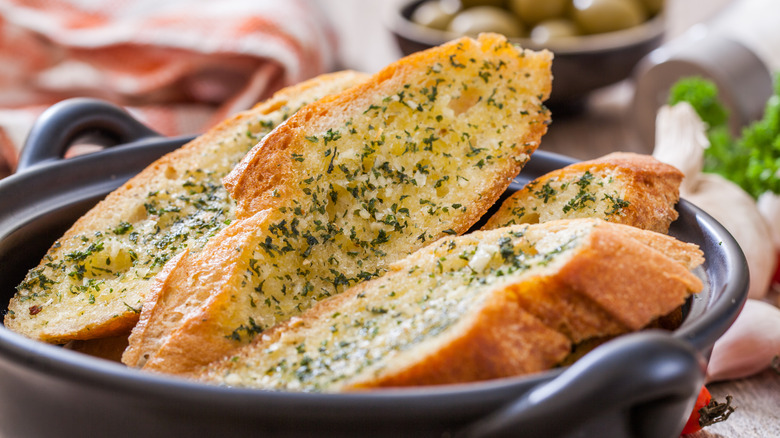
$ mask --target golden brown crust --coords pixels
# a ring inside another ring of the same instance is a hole
[[[62,347],[95,357],[108,360],[117,363],[121,362],[121,357],[128,344],[128,339],[129,333],[108,337],[85,340],[72,341]]]
[[[279,91],[272,98],[230,118],[178,149],[160,158],[106,197],[77,221],[49,251],[40,265],[30,272],[40,271],[42,276],[28,274],[29,294],[36,294],[32,300],[21,291],[11,300],[5,322],[6,326],[27,336],[52,343],[99,338],[128,332],[138,321],[140,308],[149,289],[150,280],[163,265],[154,258],[164,253],[172,258],[176,252],[186,247],[194,251],[200,243],[191,241],[177,246],[161,241],[149,251],[149,260],[135,266],[130,264],[131,250],[135,250],[135,256],[146,256],[136,245],[146,238],[142,233],[134,242],[126,238],[133,232],[139,232],[143,225],[153,230],[167,225],[161,213],[151,212],[149,196],[153,193],[172,193],[171,198],[191,195],[187,173],[206,171],[225,175],[270,127],[288,116],[299,106],[328,92],[339,90],[363,80],[367,76],[356,72],[346,71],[326,75]],[[75,258],[93,256],[100,259],[95,263],[102,265],[104,260],[113,260],[94,273],[81,261],[68,265]],[[232,202],[226,199],[220,207],[225,220],[230,221]],[[121,224],[132,226],[121,236],[112,231]],[[125,271],[117,271],[117,259],[127,258]],[[105,250],[93,250],[91,244],[104,244]],[[206,213],[197,219],[209,221],[211,213]],[[41,287],[42,278],[56,282]],[[205,186],[219,184],[218,180],[206,182]],[[64,262],[64,268],[50,268]],[[110,242],[121,238],[126,239],[115,243]],[[109,277],[105,271],[113,271]]]
[[[483,228],[488,229],[515,223],[534,223],[540,220],[547,220],[577,217],[597,217],[611,222],[625,224],[648,230],[665,233],[678,215],[674,207],[679,199],[679,188],[683,175],[679,170],[648,155],[623,152],[615,152],[594,160],[579,162],[551,172],[538,178],[507,199]],[[574,208],[567,208],[567,203],[577,200],[580,188],[561,189],[561,184],[567,183],[575,187],[586,172],[595,177],[589,186],[581,185],[593,198],[577,204]],[[540,191],[545,184],[555,190]],[[604,196],[609,196],[610,202],[605,202]],[[620,200],[625,201],[625,205],[618,204]]]
[[[258,336],[253,342],[190,376],[213,383],[273,389],[344,391],[383,387],[456,383],[510,376],[544,370],[565,359],[574,344],[593,339],[604,339],[644,327],[678,307],[692,293],[700,291],[703,283],[685,267],[685,260],[701,260],[701,250],[661,234],[596,219],[574,219],[482,231],[443,240],[418,251],[393,265],[393,270],[380,278],[361,284]],[[436,331],[439,323],[432,315],[460,315],[442,331]],[[429,321],[430,327],[417,331],[404,323],[418,319]],[[307,357],[305,377],[295,372],[300,357]],[[355,366],[344,365],[338,354],[357,357]],[[361,345],[365,350],[340,351],[337,345]],[[670,247],[686,257],[668,257],[661,251]],[[513,270],[514,260],[521,260],[529,266]],[[349,330],[356,323],[376,330]],[[440,309],[423,303],[451,303]],[[399,352],[395,343],[414,346]],[[345,325],[339,325],[342,315],[348,315]],[[365,368],[359,363],[365,353]]]
[[[316,301],[363,280],[381,275],[389,264],[439,237],[466,232],[499,197],[539,144],[550,115],[541,102],[549,92],[551,54],[518,50],[502,37],[485,34],[478,40],[462,39],[401,60],[356,87],[309,104],[263,139],[223,181],[237,202],[237,220],[222,233],[211,240],[202,258],[188,257],[177,269],[182,278],[209,262],[216,275],[193,280],[169,281],[160,295],[180,295],[162,300],[155,312],[161,317],[138,325],[124,363],[155,371],[178,373],[223,356],[239,342],[246,343],[254,335],[306,309]],[[239,245],[228,239],[229,234],[245,236]],[[151,330],[143,327],[152,323],[158,326]],[[266,210],[268,217],[256,216]]]
[[[665,235],[641,233],[629,226],[615,224],[615,227],[600,227],[598,233],[593,233],[590,248],[560,270],[559,276],[573,288],[581,292],[608,312],[613,318],[632,330],[638,330],[657,317],[667,314],[683,304],[691,290],[698,291],[702,289],[702,281],[690,272],[686,265],[658,249],[675,246],[675,253],[691,252],[690,256],[684,258],[702,260],[701,252],[689,244],[679,242]],[[631,234],[643,234],[648,237],[641,240],[633,238]],[[652,294],[647,290],[652,287]]]
[[[139,366],[144,365],[146,369],[173,374],[181,373],[201,363],[204,358],[220,357],[240,344],[212,326],[221,318],[234,316],[220,311],[228,306],[235,297],[229,281],[247,269],[253,247],[254,230],[259,230],[270,213],[266,210],[226,228],[218,238],[212,239],[200,253],[183,253],[179,259],[171,261],[157,277],[152,289],[155,295],[145,302],[141,319],[131,333],[129,346],[121,359],[125,364]],[[177,361],[159,360],[170,356],[178,357]],[[227,291],[221,294],[213,294],[214,290]],[[194,314],[184,314],[182,310],[190,310]],[[174,293],[184,290],[188,293]]]
[[[567,337],[547,326],[527,311],[508,294],[496,293],[489,298],[489,302],[475,315],[462,334],[440,348],[431,352],[408,366],[395,368],[372,379],[355,382],[343,389],[348,391],[375,388],[433,385],[472,382],[534,373],[550,369],[563,360],[571,352],[571,343]]]
[[[533,283],[521,283],[513,285],[509,288],[509,293],[513,294],[522,307],[532,314],[547,326],[564,335],[574,343],[597,336],[613,335],[627,332],[627,327],[619,321],[611,317],[610,313],[588,297],[567,283],[566,279],[561,276],[539,278]]]
[[[700,265],[704,262],[703,253],[699,250],[697,245],[680,241],[669,236],[658,234],[650,234],[642,232],[642,230],[622,223],[621,232],[630,237],[661,252],[666,256],[680,263],[688,269],[691,270]]]
[[[246,215],[274,204],[269,195],[275,189],[279,190],[282,198],[289,194],[284,191],[289,190],[287,182],[294,179],[290,165],[289,155],[293,153],[305,153],[306,136],[313,132],[323,131],[340,125],[351,116],[362,113],[372,104],[371,99],[377,96],[390,96],[396,93],[410,77],[424,68],[441,62],[441,51],[457,55],[457,46],[479,44],[483,52],[494,52],[498,54],[516,50],[502,45],[507,43],[504,38],[494,34],[482,34],[478,42],[465,38],[451,42],[433,50],[428,50],[415,53],[387,66],[376,74],[372,78],[342,93],[331,95],[307,106],[276,130],[273,135],[265,138],[261,147],[254,148],[223,181],[238,205],[238,216]],[[534,98],[539,102],[528,107],[534,109],[522,119],[529,127],[516,141],[524,146],[528,158],[538,148],[540,138],[546,133],[549,115],[539,111],[538,104],[548,98],[552,87],[550,77],[538,72],[549,71],[552,59],[549,52],[544,51],[532,56],[524,56],[518,61],[524,70],[536,72],[532,79],[533,83],[522,87],[536,91]],[[489,184],[489,192],[482,203],[489,206],[500,196],[525,162],[521,161],[504,172],[502,185]]]

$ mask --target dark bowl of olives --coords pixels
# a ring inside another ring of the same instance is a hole
[[[566,111],[581,108],[591,91],[613,84],[630,77],[637,63],[647,54],[660,45],[664,37],[663,0],[399,0],[390,11],[388,24],[402,52],[408,54],[435,46],[464,35],[474,36],[481,32],[494,32],[506,35],[510,40],[524,47],[535,49],[547,48],[555,54],[552,69],[554,79],[552,94],[547,103],[553,110]]]

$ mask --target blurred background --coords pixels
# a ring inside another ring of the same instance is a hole
[[[121,104],[162,135],[194,134],[270,95],[275,90],[327,71],[348,68],[372,73],[415,48],[444,41],[440,35],[423,35],[421,46],[408,45],[418,34],[405,23],[399,25],[400,9],[419,2],[388,0],[228,0],[217,2],[202,0],[118,0],[104,1],[60,0],[54,1],[0,0],[0,177],[13,171],[17,156],[32,123],[45,108],[64,98],[79,96],[97,97]],[[617,54],[614,46],[646,38],[636,29],[587,47],[583,56],[577,47],[557,46],[553,103],[554,124],[542,147],[579,158],[598,156],[611,149],[645,151],[652,140],[652,122],[642,128],[630,120],[636,74],[607,86],[579,81],[616,81],[600,76],[627,75],[640,57],[659,44],[677,41],[698,25],[708,24],[732,4],[751,0],[666,0],[659,24],[644,32],[654,39],[640,48],[631,47]],[[602,13],[599,23],[615,23],[626,18]],[[575,0],[581,4],[619,3],[624,0]],[[505,1],[510,3],[542,5],[562,2]],[[587,92],[567,93],[570,86],[586,87]],[[399,45],[398,35],[406,38],[406,44]],[[662,4],[658,0],[629,0]],[[497,3],[469,0],[465,3]],[[654,117],[643,113],[644,122]]]
[[[767,23],[772,19],[780,19],[780,4],[772,0],[649,0],[663,6],[660,30],[655,26],[640,30],[631,29],[611,35],[595,35],[597,44],[583,44],[582,53],[578,53],[577,41],[566,44],[539,44],[527,38],[521,43],[535,48],[550,46],[555,54],[553,92],[553,124],[542,142],[541,148],[582,159],[593,158],[615,150],[651,152],[653,146],[655,111],[666,99],[666,91],[674,79],[687,74],[701,74],[718,77],[734,75],[736,71],[719,72],[684,53],[672,71],[648,72],[652,64],[664,62],[675,56],[677,47],[701,54],[700,42],[717,33],[747,33],[751,35],[737,35],[736,40],[762,39],[751,33],[767,31],[751,29],[750,20],[758,20]],[[407,52],[399,48],[398,35],[416,37],[431,42],[447,39],[436,35],[432,37],[398,25],[398,10],[417,1],[347,0],[319,0],[334,24],[339,38],[338,61],[341,67],[373,72]],[[749,115],[742,115],[739,110],[734,112],[735,125],[758,118],[771,91],[771,84],[767,82],[770,67],[760,66],[763,81],[748,98]],[[593,88],[593,92],[579,93],[573,99],[568,96],[555,96],[555,92],[576,82],[589,82],[582,75],[607,76],[617,69],[627,77],[605,86]],[[757,17],[735,16],[731,10],[741,8],[743,3],[750,3],[764,12]],[[726,61],[730,54],[715,50],[702,55],[711,58],[715,66],[736,62],[733,58]],[[491,4],[528,3],[540,5],[559,2],[478,0],[465,3]],[[619,15],[604,13],[599,18],[609,23],[621,19]],[[640,48],[638,43],[621,52],[620,45],[628,45],[645,38],[651,41]],[[637,79],[644,79],[645,96],[637,96]],[[669,50],[659,50],[655,59],[646,53],[660,45]],[[614,3],[618,2],[587,0],[578,3]],[[739,77],[737,82],[750,84],[751,78]],[[750,64],[742,68],[751,70],[756,65]],[[636,66],[640,59],[644,59],[644,66]],[[524,25],[526,34],[530,33],[530,26]],[[720,81],[724,89],[731,85]],[[766,23],[763,28],[775,26]]]
[[[398,5],[409,2],[386,0],[314,0],[324,7],[327,14],[334,23],[339,37],[339,59],[342,66],[371,72],[380,68],[402,54],[387,26],[388,17]],[[665,0],[666,16],[666,40],[673,40],[696,24],[709,21],[731,3],[740,0],[709,0],[705,1],[687,0]]]

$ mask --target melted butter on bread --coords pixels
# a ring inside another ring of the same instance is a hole
[[[30,270],[11,301],[4,322],[8,328],[35,339],[53,343],[100,338],[127,333],[136,324],[151,282],[169,260],[186,251],[197,251],[213,236],[235,219],[235,205],[221,181],[258,141],[302,106],[327,94],[342,90],[363,80],[367,76],[354,72],[340,72],[315,79],[283,90],[267,101],[226,121],[179,149],[158,160],[113,192],[76,222],[51,248],[38,266]]]
[[[478,40],[465,38],[410,56],[387,67],[359,86],[308,105],[266,137],[224,180],[237,205],[237,221],[224,230],[199,255],[185,255],[168,275],[159,278],[157,303],[145,308],[124,359],[129,365],[178,374],[218,358],[272,326],[302,312],[320,300],[339,293],[360,282],[383,274],[389,264],[442,237],[464,233],[488,210],[535,151],[550,119],[542,101],[549,95],[551,54],[520,49],[496,34],[482,34]]]
[[[663,233],[668,232],[669,226],[678,216],[675,205],[679,199],[679,186],[684,175],[679,170],[648,155],[622,152],[617,152],[592,160],[579,162],[551,172],[532,181],[505,200],[500,208],[489,220],[483,228],[490,229],[515,224],[545,222],[549,220],[593,217]]]
[[[702,261],[700,249],[664,235],[595,219],[574,219],[531,225],[525,224],[443,239],[394,264],[391,272],[317,304],[311,310],[258,336],[251,344],[193,374],[194,378],[222,385],[296,391],[334,392],[381,387],[444,384],[490,379],[542,371],[554,366],[569,354],[572,345],[584,338],[619,334],[642,327],[680,305],[692,293],[699,292],[703,283],[688,269],[687,260]],[[552,307],[528,305],[541,297]],[[663,252],[672,247],[671,256]]]

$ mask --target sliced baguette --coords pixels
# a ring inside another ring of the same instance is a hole
[[[379,387],[456,383],[517,375],[548,369],[566,358],[577,339],[636,330],[678,307],[690,294],[700,291],[703,283],[680,261],[657,249],[673,247],[683,259],[703,260],[699,248],[664,235],[595,219],[573,219],[530,225],[526,224],[446,238],[394,264],[390,273],[355,287],[258,336],[252,343],[190,375],[200,380],[223,385],[279,390],[336,392]],[[550,324],[547,312],[540,314],[526,303],[542,295],[558,319],[583,319],[568,308],[568,300],[557,300],[559,294],[579,296],[605,322],[606,333],[592,326],[587,334],[559,330],[560,322]],[[638,233],[644,236],[640,241],[633,237]]]
[[[122,355],[128,344],[129,333],[120,335],[86,340],[78,340],[70,341],[62,347],[67,349],[98,358],[120,363]]]
[[[151,281],[167,261],[186,249],[195,251],[234,218],[234,204],[220,181],[260,139],[302,106],[327,94],[342,90],[363,80],[367,76],[354,72],[342,72],[323,76],[283,90],[267,101],[222,123],[179,149],[161,158],[109,195],[74,224],[51,248],[38,266],[30,271],[12,299],[4,322],[7,327],[31,338],[53,343],[109,337],[129,332],[137,320]]]
[[[184,373],[218,358],[252,339],[254,335],[361,281],[381,275],[392,262],[441,237],[466,232],[500,196],[537,147],[550,118],[542,102],[550,94],[550,53],[521,50],[499,35],[483,34],[476,40],[465,38],[409,56],[387,67],[359,86],[308,105],[269,135],[224,180],[237,202],[237,221],[212,240],[201,254],[184,254],[173,269],[159,279],[134,331],[122,361],[131,366],[169,373]]]
[[[593,217],[663,233],[668,232],[669,226],[678,216],[675,206],[679,199],[679,186],[684,175],[679,170],[648,155],[622,152],[616,152],[597,159],[576,163],[546,174],[529,183],[521,190],[509,197],[489,220],[483,228],[490,229],[513,224],[546,222],[554,219]]]

